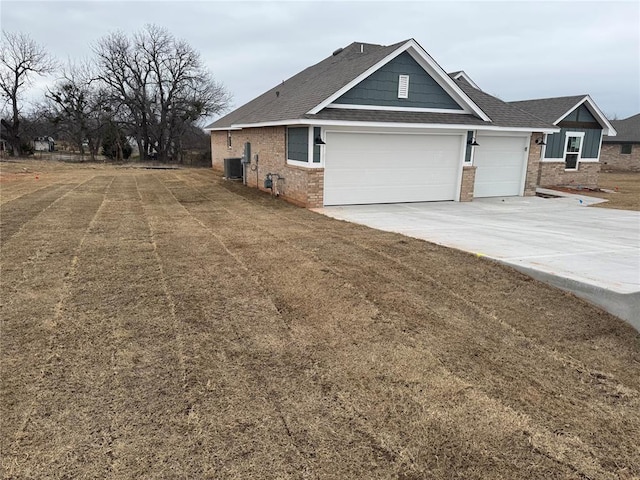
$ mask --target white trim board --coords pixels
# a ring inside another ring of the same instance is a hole
[[[308,125],[325,126],[359,126],[370,127],[424,129],[476,130],[481,131],[526,132],[555,133],[560,132],[560,127],[550,128],[526,128],[504,127],[492,125],[440,124],[381,122],[330,120],[300,119],[285,120],[269,122],[262,122],[251,124],[241,124],[233,125],[233,129],[256,128],[274,126]],[[212,128],[204,129],[207,131],[225,131],[230,129],[226,127],[224,128]]]
[[[463,114],[468,114],[463,110],[444,109],[430,108],[408,107],[385,106],[371,105],[343,104],[338,104],[332,103],[325,108],[332,109],[364,110],[385,111],[414,112],[432,113]]]
[[[469,83],[470,85],[479,90],[481,90],[479,86],[463,71],[459,71],[453,78],[457,80],[461,77]]]

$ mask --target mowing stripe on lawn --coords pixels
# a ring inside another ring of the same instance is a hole
[[[430,305],[449,305],[438,313],[439,322],[426,322],[430,328],[442,323],[443,330],[430,332],[432,348],[450,369],[468,381],[476,384],[477,367],[481,365],[484,370],[493,364],[493,376],[486,379],[479,387],[492,397],[509,398],[510,391],[517,395],[518,390],[513,383],[522,376],[512,369],[523,366],[535,370],[541,355],[556,363],[555,377],[541,371],[536,377],[542,379],[527,388],[540,390],[537,394],[553,398],[553,392],[565,390],[566,396],[550,402],[541,409],[539,405],[530,405],[515,396],[509,405],[518,410],[522,409],[538,421],[543,420],[542,427],[553,428],[555,421],[551,412],[567,408],[567,402],[575,403],[582,390],[582,385],[597,378],[606,392],[594,406],[592,399],[582,405],[582,412],[576,410],[576,419],[566,418],[570,426],[565,435],[573,430],[574,434],[587,438],[598,437],[592,432],[581,428],[581,415],[601,415],[608,419],[609,440],[604,437],[596,441],[602,452],[601,458],[607,463],[610,459],[611,450],[615,451],[615,442],[611,443],[618,434],[633,438],[633,427],[629,430],[623,417],[619,417],[621,406],[617,395],[624,390],[626,401],[621,407],[630,415],[639,408],[637,391],[626,388],[607,375],[578,368],[582,365],[529,340],[502,319],[485,313],[472,304],[455,305],[462,300],[456,292],[442,289],[433,279],[412,267],[406,267],[400,278],[389,278],[388,272],[395,272],[393,265],[367,274],[358,250],[364,249],[378,256],[382,255],[365,244],[390,237],[369,230],[357,241],[320,233],[318,227],[302,226],[297,232],[287,225],[287,236],[280,235],[277,226],[282,220],[273,219],[281,210],[290,211],[295,209],[277,208],[260,212],[248,203],[226,213],[230,216],[254,213],[247,221],[253,228],[262,230],[261,235],[273,235],[316,258],[322,257],[325,265],[341,265],[338,269],[349,282],[372,299],[397,297],[392,304],[394,309],[386,313],[403,312],[404,318],[409,313],[404,305],[419,305],[423,312],[430,311]],[[476,316],[477,329],[469,332],[464,323],[456,326],[450,320]],[[505,337],[512,337],[513,351],[517,358],[508,360],[503,351]],[[448,337],[460,337],[460,343],[451,343],[443,351],[433,339],[441,340]],[[401,283],[406,284],[413,277],[415,285],[409,292],[397,291],[393,286]],[[567,372],[575,379],[576,390],[573,394],[565,383]],[[576,460],[584,466],[599,469],[588,463],[589,454]],[[267,251],[275,249],[261,239],[258,247]],[[425,328],[414,324],[409,327],[416,333]],[[195,211],[201,206],[190,202],[187,207]],[[409,315],[419,318],[425,313],[416,312]],[[249,248],[250,240],[246,240],[242,250]],[[378,282],[371,284],[369,278],[378,278]],[[347,260],[352,258],[356,259],[352,267]],[[259,258],[261,252],[255,250],[252,254]],[[528,345],[527,349],[519,349],[517,345]],[[509,369],[504,368],[507,361],[513,366]],[[548,410],[551,417],[540,416]],[[391,260],[398,263],[387,255],[385,264]],[[421,293],[417,296],[411,296],[414,290]],[[430,297],[434,299],[428,303],[422,301]],[[447,296],[453,296],[451,303],[446,300]],[[385,311],[385,306],[376,304]],[[461,345],[452,350],[452,345]],[[468,336],[463,338],[459,331]],[[355,272],[352,277],[348,270]],[[499,362],[494,362],[498,354]]]

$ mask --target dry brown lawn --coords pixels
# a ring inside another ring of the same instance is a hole
[[[491,261],[410,238],[333,220],[224,180],[210,170],[157,171],[96,166],[2,162],[1,167],[2,302],[1,353],[2,368],[1,419],[2,479],[83,478],[130,479],[137,478],[532,479],[640,479],[640,335],[622,321],[580,300]]]
[[[600,192],[594,192],[586,190],[572,191],[574,193],[601,198],[608,200],[607,202],[599,203],[591,206],[603,208],[608,208],[628,210],[640,211],[640,172],[626,172],[604,173],[599,174],[599,187],[602,189],[612,190],[614,193]]]
[[[625,172],[623,173],[601,173],[599,177],[599,186],[602,188],[615,191],[615,193],[597,193],[600,197],[610,201],[595,205],[604,208],[611,208],[640,211],[640,172]]]

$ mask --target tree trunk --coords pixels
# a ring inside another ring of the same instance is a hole
[[[20,120],[18,106],[17,102],[18,88],[18,81],[19,79],[16,73],[14,88],[12,98],[12,110],[13,116],[10,135],[12,140],[12,146],[13,156],[16,157],[20,156],[22,152],[21,147],[21,142],[19,129],[20,125]]]

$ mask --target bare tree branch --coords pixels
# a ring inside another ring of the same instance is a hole
[[[56,67],[56,63],[43,48],[34,41],[25,33],[3,31],[1,40],[0,57],[0,94],[5,101],[11,104],[11,124],[8,119],[3,119],[3,124],[7,130],[8,140],[12,148],[13,156],[21,155],[20,122],[21,111],[20,106],[20,97],[35,75],[45,75],[54,71]]]
[[[227,108],[230,98],[224,87],[214,81],[210,73],[203,65],[199,54],[187,42],[177,39],[166,29],[153,25],[149,25],[129,38],[121,33],[114,33],[100,40],[94,49],[100,72],[99,77],[109,93],[114,104],[122,107],[120,111],[125,113],[118,119],[121,125],[131,127],[130,132],[138,142],[142,159],[152,151],[162,161],[180,158],[182,137],[201,117],[222,111]]]

